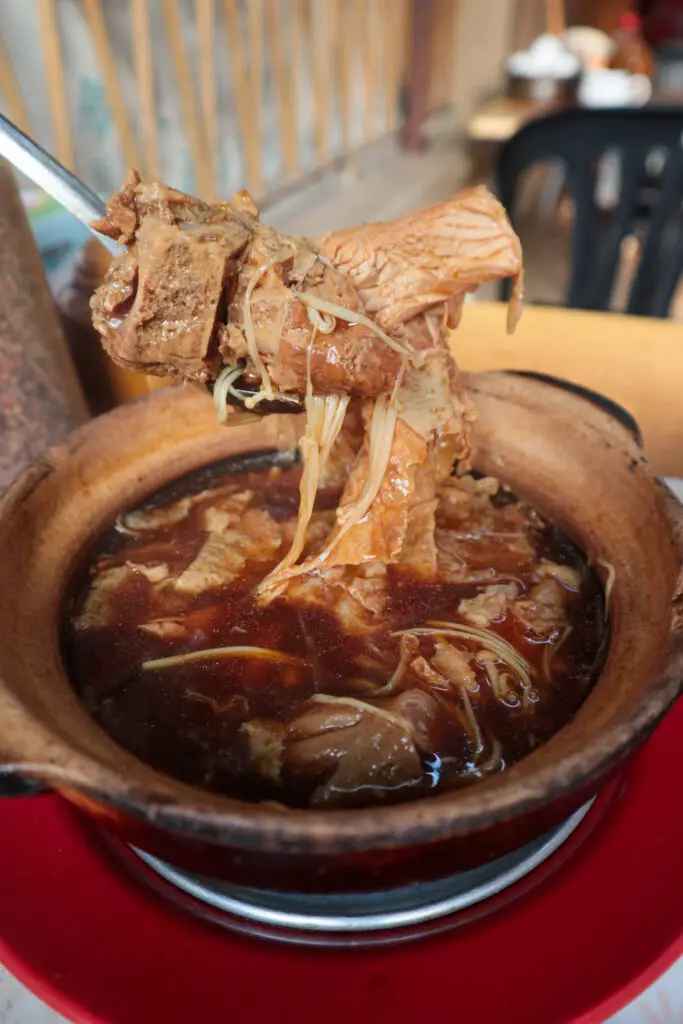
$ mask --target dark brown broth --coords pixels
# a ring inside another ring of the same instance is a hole
[[[291,721],[307,707],[313,693],[360,696],[351,680],[361,675],[380,686],[391,672],[360,670],[355,660],[369,641],[397,656],[398,640],[389,634],[433,620],[456,620],[459,601],[477,593],[481,585],[416,582],[389,569],[389,601],[377,632],[370,637],[344,635],[334,615],[322,607],[303,607],[280,600],[262,609],[254,605],[253,588],[278,559],[251,564],[238,583],[191,596],[167,592],[160,612],[158,594],[144,577],[134,578],[115,597],[114,625],[77,632],[70,623],[84,605],[94,567],[122,563],[130,558],[185,567],[200,549],[203,537],[198,525],[199,506],[183,521],[132,538],[112,527],[97,542],[69,603],[62,636],[64,657],[73,685],[88,711],[119,744],[159,770],[188,783],[245,800],[275,800],[288,806],[305,807],[324,778],[319,773],[285,769],[277,783],[254,770],[243,723],[255,719]],[[533,668],[536,700],[529,706],[513,706],[493,698],[482,667],[475,668],[481,692],[476,703],[477,719],[487,742],[501,745],[500,771],[510,766],[554,734],[577,711],[600,667],[607,636],[602,587],[576,547],[555,527],[541,524],[531,528],[539,558],[584,569],[580,592],[570,594],[566,611],[572,630],[554,660],[550,681],[540,678],[547,643],[525,633],[519,621],[508,615],[490,627],[516,647]],[[198,471],[158,493],[141,507],[164,507],[177,498],[233,482],[236,490],[254,489],[251,507],[264,508],[278,521],[297,514],[299,470],[283,457],[279,470],[265,469],[272,455]],[[367,789],[349,794],[349,805],[406,799],[470,783],[478,778],[471,739],[452,717],[445,714],[430,734],[434,750],[421,753],[423,775],[416,785]],[[275,648],[301,658],[302,667],[251,660],[208,660],[155,671],[141,670],[144,661],[189,651],[237,644]],[[181,642],[144,633],[137,625],[163,614],[182,616],[191,633]],[[320,493],[316,508],[335,508],[338,492]],[[462,699],[457,691],[447,698],[460,708]],[[494,501],[516,500],[501,491]],[[423,653],[430,654],[430,639],[422,641]],[[521,579],[525,593],[533,579]]]

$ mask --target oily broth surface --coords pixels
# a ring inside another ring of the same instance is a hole
[[[90,714],[120,745],[164,773],[208,790],[249,801],[274,800],[287,806],[361,806],[409,799],[472,783],[492,771],[503,771],[548,739],[577,712],[599,670],[607,636],[602,588],[580,552],[560,531],[530,512],[528,528],[538,559],[579,570],[582,584],[566,597],[567,636],[546,638],[530,633],[515,616],[506,612],[488,628],[512,644],[531,668],[532,699],[521,701],[518,686],[507,700],[495,699],[484,665],[471,663],[478,690],[467,698],[459,688],[435,694],[439,710],[420,735],[418,775],[399,771],[406,744],[399,736],[394,749],[397,768],[367,782],[362,761],[371,747],[383,756],[381,728],[395,728],[389,719],[373,721],[368,740],[350,746],[344,757],[358,759],[358,780],[341,788],[328,785],[335,768],[322,752],[325,742],[334,750],[352,733],[321,730],[308,762],[297,737],[296,756],[288,757],[286,745],[275,772],[270,749],[257,756],[248,722],[265,722],[274,734],[293,728],[320,694],[353,702],[315,707],[332,715],[356,713],[355,701],[368,701],[385,710],[389,704],[373,696],[388,680],[399,657],[397,632],[435,621],[464,622],[457,609],[462,600],[480,593],[485,582],[423,582],[388,567],[386,607],[370,633],[349,636],[326,600],[313,605],[279,599],[262,609],[254,604],[253,589],[285,552],[249,561],[237,581],[198,593],[182,595],[135,571],[110,598],[107,625],[77,630],[73,624],[83,610],[95,574],[104,567],[162,564],[176,574],[197,556],[206,537],[200,526],[203,509],[213,501],[210,495],[195,504],[184,519],[139,533],[125,533],[113,525],[96,542],[67,607],[62,634],[63,655],[73,686]],[[300,469],[291,459],[264,454],[201,469],[155,494],[141,509],[162,508],[189,495],[222,488],[253,492],[248,507],[265,510],[280,525],[297,516]],[[144,662],[197,650],[237,645],[279,650],[290,656],[286,664],[247,658],[209,658],[159,670],[143,670]],[[468,543],[475,546],[478,561],[496,570],[497,538],[478,535],[473,522]],[[145,631],[139,625],[163,618],[181,622],[182,634],[162,637]],[[338,490],[322,490],[315,510],[332,512],[339,498]],[[520,600],[527,597],[536,577],[516,574]],[[467,730],[466,702],[475,715],[481,743]],[[424,689],[409,672],[397,694]],[[430,659],[434,643],[428,636],[420,639],[420,653]],[[501,491],[493,501],[514,504],[514,497]]]

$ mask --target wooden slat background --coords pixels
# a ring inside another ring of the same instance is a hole
[[[88,60],[95,58],[107,134],[115,137],[120,164],[136,165],[145,177],[160,177],[209,197],[245,186],[261,199],[395,131],[399,125],[412,0],[115,0],[36,0],[38,40],[27,28],[18,35],[16,4],[3,2],[0,12],[0,100],[4,111],[75,171],[92,181],[83,147],[82,110],[68,44],[74,45],[73,18],[79,18],[78,33],[85,33]],[[452,100],[455,0],[439,0],[430,86],[432,107]],[[163,139],[162,100],[179,119],[177,148],[182,148],[189,179],[180,181],[168,159],[169,146]],[[21,52],[25,44],[41,63],[42,82],[28,72]],[[119,183],[120,168],[111,168],[111,179],[101,183],[101,191],[113,190]]]

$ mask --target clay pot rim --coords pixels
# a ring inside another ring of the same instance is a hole
[[[146,793],[125,790],[120,772],[93,755],[83,752],[49,731],[9,694],[0,692],[0,710],[9,696],[19,717],[33,729],[34,747],[49,739],[51,764],[24,766],[24,773],[60,788],[59,772],[54,770],[61,754],[66,754],[84,778],[94,774],[98,783],[78,787],[90,798],[173,831],[221,845],[231,845],[245,849],[274,848],[295,852],[310,848],[311,843],[328,852],[368,850],[432,841],[468,834],[490,824],[518,818],[604,774],[650,732],[680,692],[683,673],[683,637],[679,627],[671,632],[671,644],[662,654],[660,670],[640,702],[631,707],[627,723],[617,722],[600,734],[600,742],[536,769],[534,753],[502,775],[478,782],[472,789],[446,792],[435,797],[392,806],[342,811],[283,810],[216,796],[167,777],[127,754],[126,760],[137,767]],[[134,424],[142,403],[175,402],[176,388],[151,394],[82,427],[55,453],[61,462],[96,430]],[[38,485],[50,468],[49,458],[27,469],[0,501],[0,519]],[[683,560],[683,508],[662,484],[667,515],[680,565]],[[470,377],[472,391],[488,388],[507,375],[490,373]],[[594,410],[591,415],[610,423],[622,445],[633,446],[623,430],[603,412]],[[586,411],[583,400],[573,395],[563,399]],[[527,389],[549,389],[546,383],[525,381]]]

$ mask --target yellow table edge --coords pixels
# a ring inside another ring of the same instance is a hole
[[[683,324],[660,319],[554,308],[527,306],[514,335],[506,334],[506,309],[502,303],[473,301],[465,306],[461,324],[451,335],[452,350],[461,369],[471,371],[499,369],[532,370],[558,376],[600,392],[624,406],[638,421],[644,437],[645,451],[656,472],[664,476],[683,476]]]

